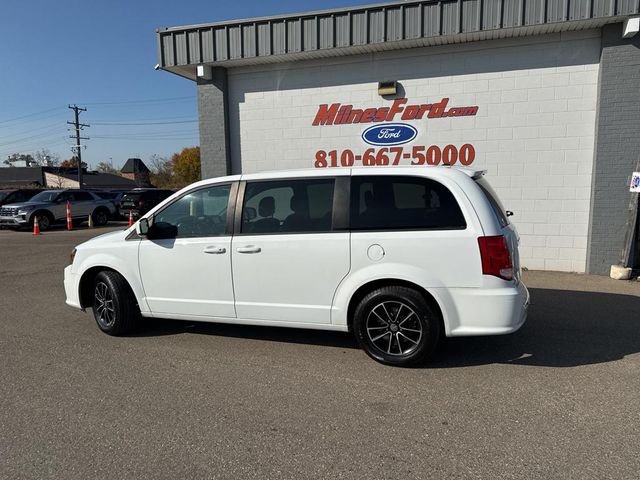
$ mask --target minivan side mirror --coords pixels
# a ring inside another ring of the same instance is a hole
[[[150,240],[171,239],[178,237],[178,230],[177,226],[171,224],[166,222],[154,222],[152,225],[148,226],[146,237]]]
[[[147,218],[141,218],[136,224],[136,233],[140,236],[147,236],[149,229],[149,222]]]
[[[509,210],[506,211],[506,216],[509,217],[513,216],[514,214],[514,212]]]

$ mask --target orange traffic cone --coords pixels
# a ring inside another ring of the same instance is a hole
[[[70,201],[67,201],[66,208],[66,218],[67,230],[71,231],[73,227],[71,213]]]
[[[37,216],[34,217],[33,226],[33,235],[40,235],[40,230]]]
[[[133,217],[133,213],[131,209],[130,211],[128,225],[129,227],[133,225],[134,224]]]

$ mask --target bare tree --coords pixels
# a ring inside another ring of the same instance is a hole
[[[96,168],[97,171],[102,173],[106,173],[118,175],[120,174],[120,171],[114,167],[112,162],[110,160],[109,162],[103,161],[104,162],[99,162]]]
[[[34,158],[37,164],[41,166],[50,166],[48,167],[57,166],[60,164],[60,156],[46,148],[42,148],[34,153]]]

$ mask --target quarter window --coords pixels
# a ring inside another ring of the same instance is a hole
[[[312,179],[306,180],[273,181],[263,182],[249,182],[246,187],[243,206],[241,232],[257,234],[280,233],[294,233],[330,231],[332,226],[332,220],[334,185],[334,179]]]
[[[488,182],[484,177],[481,177],[477,179],[476,178],[476,182],[489,202],[500,224],[503,228],[509,224],[509,220],[507,216],[506,211],[499,198],[491,186]]]
[[[154,222],[164,222],[177,226],[179,237],[196,237],[219,236],[225,234],[226,230],[227,210],[231,185],[217,185],[188,193],[155,215]]]
[[[466,229],[466,222],[458,204],[450,191],[443,185],[438,182],[424,178],[393,176],[352,177],[351,227],[354,230],[431,229]]]

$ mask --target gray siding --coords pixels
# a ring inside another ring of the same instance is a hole
[[[299,53],[326,49],[364,46],[446,35],[465,34],[505,28],[513,28],[610,17],[621,17],[638,13],[640,0],[450,0],[394,3],[289,16],[202,25],[171,29],[159,30],[159,63],[161,67],[191,65],[206,62],[212,63]]]
[[[622,251],[630,198],[629,179],[640,156],[640,35],[635,36],[627,40],[621,38],[621,23],[603,27],[598,114],[592,188],[587,272],[592,273],[607,274],[611,265],[618,263]]]

